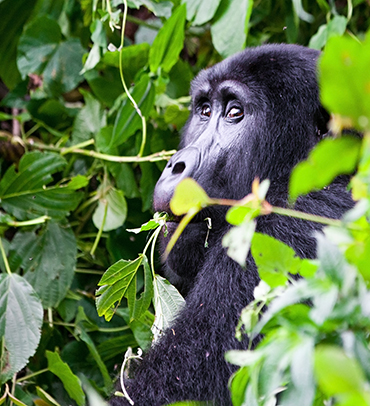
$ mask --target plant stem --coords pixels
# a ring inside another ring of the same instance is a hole
[[[48,319],[50,328],[54,327],[53,326],[53,313],[52,308],[49,307],[47,310]]]
[[[45,223],[46,221],[52,219],[48,216],[45,215],[31,220],[21,221],[12,221],[6,222],[6,224],[12,227],[23,227],[41,224]]]
[[[101,153],[94,150],[86,150],[81,148],[92,145],[95,143],[94,139],[87,140],[82,143],[74,145],[70,147],[57,147],[53,145],[47,145],[30,139],[23,142],[25,145],[34,148],[47,151],[57,152],[62,155],[73,154],[78,154],[111,162],[124,163],[147,162],[151,162],[163,160],[167,160],[177,151],[175,150],[165,151],[165,150],[146,156],[139,155],[135,156],[118,156]],[[9,140],[10,136],[6,133],[0,131],[0,139]],[[146,121],[145,123],[145,129],[146,127]]]
[[[144,149],[146,142],[146,120],[136,102],[133,98],[128,89],[124,77],[123,72],[123,68],[122,55],[124,43],[124,36],[125,28],[127,17],[127,8],[128,10],[127,0],[123,0],[124,7],[122,24],[121,35],[121,39],[119,61],[119,69],[121,81],[125,92],[127,96],[131,102],[134,108],[141,119],[142,123],[142,141],[138,156],[142,157]]]
[[[155,230],[154,235],[153,242],[151,248],[150,262],[150,266],[152,271],[153,278],[155,278],[155,273],[154,260],[155,248],[156,242],[158,238],[160,232],[162,228],[162,225]]]
[[[102,223],[100,228],[98,232],[92,248],[91,249],[90,254],[93,258],[97,247],[102,235],[104,226],[105,226],[108,208],[108,202],[106,199],[105,203],[104,214]]]
[[[31,374],[30,374],[18,379],[17,380],[16,382],[18,383],[29,380],[32,378],[41,374],[49,371],[49,369],[47,368],[45,368]]]
[[[100,153],[93,150],[74,149],[68,152],[69,153],[79,154],[111,162],[125,163],[144,162],[152,162],[162,160],[167,160],[176,152],[175,150],[158,152],[144,157],[139,155],[137,156],[126,156],[124,157],[120,156],[116,156]],[[63,149],[60,151],[63,152]]]
[[[93,145],[95,142],[95,140],[94,139],[90,139],[86,141],[85,141],[67,148],[62,148],[61,153],[61,155],[65,155],[72,152],[77,149],[83,148],[87,146]]]
[[[290,209],[283,208],[274,206],[271,206],[271,212],[273,213],[291,217],[300,219],[314,222],[326,225],[339,227],[343,225],[342,221],[337,219],[333,219],[303,212]]]
[[[100,271],[89,269],[77,268],[76,270],[75,268],[75,273],[86,274],[103,275],[104,273],[104,271]],[[95,237],[95,233],[93,236]]]
[[[9,275],[13,275],[12,274],[7,257],[5,251],[2,241],[2,239],[0,236],[0,249],[3,261],[5,266],[6,271]]]

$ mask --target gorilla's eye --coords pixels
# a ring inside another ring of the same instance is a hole
[[[242,109],[238,107],[233,107],[228,111],[227,116],[227,118],[238,118],[243,116],[243,114],[244,114]]]
[[[211,109],[209,105],[208,104],[204,104],[201,109],[201,115],[203,116],[210,117],[211,115]]]

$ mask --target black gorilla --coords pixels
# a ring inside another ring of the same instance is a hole
[[[291,170],[327,132],[328,115],[320,105],[316,73],[317,51],[294,45],[267,45],[244,51],[200,73],[191,86],[192,111],[183,133],[180,149],[169,162],[156,186],[154,197],[154,211],[169,211],[169,202],[178,183],[185,177],[193,177],[211,197],[240,199],[250,193],[253,178],[270,179],[271,184],[267,199],[273,205],[286,206],[288,181]],[[227,255],[222,245],[222,238],[231,227],[225,220],[226,208],[209,208],[202,211],[186,229],[170,254],[165,265],[167,277],[186,295],[186,306],[171,327],[147,354],[135,372],[133,380],[127,381],[126,390],[137,406],[158,406],[181,400],[211,400],[217,406],[231,405],[227,384],[235,368],[224,360],[226,350],[246,348],[247,342],[238,342],[235,338],[235,328],[241,311],[253,298],[253,290],[260,280],[251,255],[247,258],[247,270],[243,269]],[[311,258],[315,256],[315,241],[312,234],[320,225],[276,215],[270,215],[257,219],[257,230],[275,237],[292,246],[299,256]],[[297,199],[296,209],[337,219],[354,204],[346,188],[347,178],[337,178],[330,188]],[[212,218],[212,229],[208,238],[208,248],[204,248],[207,231],[206,217]],[[129,404],[121,398],[113,398],[112,405]],[[168,224],[169,237],[178,224],[174,221]],[[162,240],[163,248],[168,241],[168,237]]]

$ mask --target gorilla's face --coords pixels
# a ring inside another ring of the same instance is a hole
[[[290,173],[295,164],[306,157],[313,145],[318,142],[322,133],[326,132],[326,122],[319,102],[316,75],[317,51],[293,45],[270,45],[259,48],[248,49],[200,73],[191,85],[192,107],[189,119],[184,129],[179,151],[170,160],[156,186],[154,194],[154,210],[170,212],[169,203],[179,182],[188,176],[195,179],[205,190],[210,197],[240,199],[250,193],[252,181],[257,177],[261,180],[268,178],[283,190],[287,190],[287,184]],[[189,275],[189,269],[199,269],[199,259],[205,254],[204,243],[207,233],[206,216],[214,220],[210,239],[217,234],[217,230],[228,231],[224,218],[225,209],[208,208],[202,211],[185,230],[168,260],[168,265],[178,275]],[[169,238],[176,227],[178,219],[169,224]]]
[[[196,180],[206,191],[212,197],[241,198],[247,192],[246,181],[241,188],[231,187],[239,172],[244,173],[243,166],[248,167],[253,141],[246,142],[246,137],[254,137],[253,131],[257,117],[258,106],[253,102],[253,98],[246,85],[234,80],[224,80],[213,88],[208,80],[203,82],[193,92],[193,103],[191,117],[186,125],[180,149],[170,160],[157,184],[154,195],[154,207],[156,211],[169,210],[169,202],[178,183],[186,177],[190,177]],[[226,170],[230,163],[237,164],[233,161],[238,160],[237,170]]]

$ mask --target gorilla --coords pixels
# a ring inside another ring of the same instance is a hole
[[[266,200],[273,205],[287,207],[289,177],[294,165],[307,157],[309,152],[328,132],[327,125],[330,117],[320,104],[316,77],[319,52],[297,45],[271,44],[245,50],[200,73],[191,84],[192,103],[190,116],[184,128],[179,150],[168,163],[156,186],[154,194],[154,210],[170,212],[169,203],[179,182],[186,177],[194,178],[205,190],[210,197],[240,199],[250,193],[253,180],[257,177],[261,180],[269,179],[271,183]],[[159,406],[182,400],[209,401],[211,405],[224,406],[232,405],[227,383],[235,368],[224,360],[226,350],[248,348],[247,338],[240,343],[235,337],[235,328],[242,309],[253,299],[254,288],[260,281],[252,256],[248,254],[246,270],[230,258],[222,244],[222,238],[231,227],[225,220],[226,207],[210,207],[201,211],[186,228],[166,260],[163,271],[186,298],[186,304],[171,327],[147,353],[134,372],[133,379],[126,381],[126,390],[137,406]],[[257,231],[270,235],[290,245],[301,258],[314,258],[316,251],[314,232],[323,226],[302,220],[272,214],[257,218]],[[347,189],[348,178],[339,176],[329,187],[299,198],[295,205],[295,209],[337,219],[354,204]],[[168,237],[162,236],[161,246],[163,251],[180,220],[174,216],[168,223]],[[125,399],[116,397],[110,400],[113,406],[130,404]],[[212,229],[208,230],[206,217],[212,220]]]

